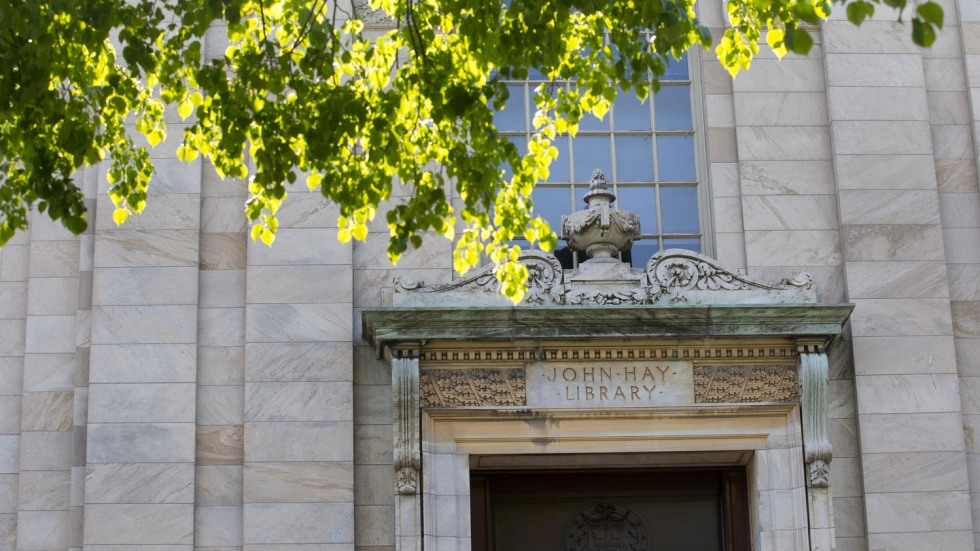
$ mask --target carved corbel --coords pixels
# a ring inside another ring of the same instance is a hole
[[[419,474],[421,470],[419,400],[419,359],[418,350],[400,350],[392,353],[391,359],[392,375],[394,430],[394,462],[396,493],[402,495],[415,495],[419,490]]]
[[[829,467],[832,457],[832,449],[828,432],[828,393],[829,361],[823,343],[798,343],[798,348],[800,367],[802,421],[805,460],[807,467],[810,487],[829,487]]]

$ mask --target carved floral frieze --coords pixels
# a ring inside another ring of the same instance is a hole
[[[488,406],[514,406],[526,404],[526,382],[524,370],[520,368],[479,368],[475,369],[422,369],[420,375],[421,407],[465,407]]]
[[[796,403],[800,397],[797,371],[795,365],[696,365],[694,369],[695,403]]]

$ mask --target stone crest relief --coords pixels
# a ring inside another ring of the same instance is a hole
[[[796,367],[792,365],[696,365],[694,371],[695,403],[793,403],[799,400],[799,386]]]
[[[566,529],[566,551],[650,551],[650,544],[646,526],[640,517],[627,507],[620,505],[600,502],[582,511],[569,520]]]

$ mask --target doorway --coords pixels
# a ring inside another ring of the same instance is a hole
[[[746,551],[750,550],[746,473],[744,467],[692,469],[615,469],[504,471],[470,471],[472,546],[473,551]]]

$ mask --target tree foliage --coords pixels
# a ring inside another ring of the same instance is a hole
[[[147,151],[133,140],[133,126],[153,147],[166,137],[163,108],[171,103],[182,117],[193,117],[177,155],[183,160],[206,156],[221,176],[247,180],[249,196],[244,209],[252,224],[252,237],[271,244],[277,227],[276,213],[297,179],[340,206],[339,239],[365,239],[369,222],[400,181],[413,187],[411,196],[386,210],[392,261],[431,231],[456,239],[455,268],[462,272],[475,265],[483,252],[496,263],[504,294],[519,301],[527,274],[508,242],[519,236],[546,249],[555,245],[553,230],[531,211],[531,189],[547,175],[557,150],[551,143],[558,134],[574,134],[584,112],[603,117],[619,90],[634,91],[641,99],[656,91],[667,64],[693,46],[710,46],[712,37],[696,18],[693,0],[371,0],[370,9],[385,13],[393,22],[390,30],[365,29],[361,14],[331,0],[0,0],[0,180],[0,245],[25,226],[32,205],[77,234],[87,227],[81,193],[71,179],[76,169],[105,160],[117,224],[144,207],[153,170]],[[763,35],[776,54],[808,52],[813,40],[804,24],[816,24],[831,12],[829,0],[727,0],[730,22],[715,51],[732,76],[749,66]],[[544,83],[535,90],[534,133],[524,156],[494,128],[493,115],[508,100],[504,80],[525,78],[532,68],[552,79],[572,82],[568,88]],[[929,46],[942,24],[942,10],[932,1],[919,4],[911,15],[913,40]],[[881,4],[902,10],[907,0],[855,0],[845,6],[848,18],[859,25]],[[205,61],[201,46],[207,31],[227,34],[225,55]],[[454,187],[460,202],[454,206],[447,192]]]

